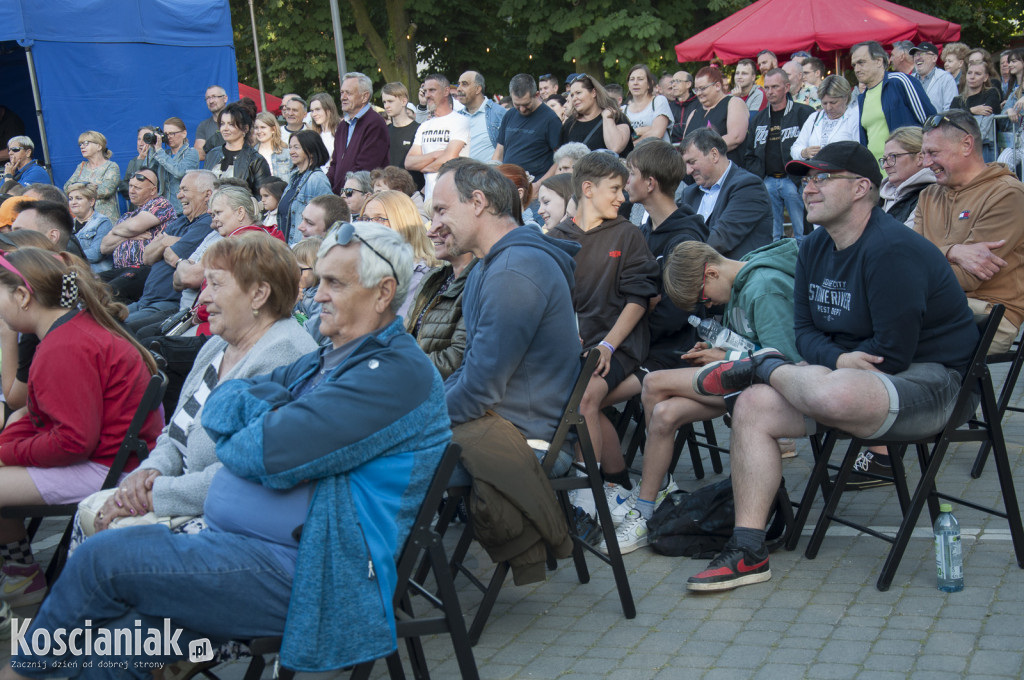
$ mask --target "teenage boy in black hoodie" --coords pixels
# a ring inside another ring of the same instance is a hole
[[[606,484],[605,492],[610,510],[627,500],[632,487],[614,427],[600,408],[621,401],[618,390],[646,358],[650,335],[645,315],[651,301],[659,292],[659,267],[639,229],[627,220],[618,216],[618,209],[624,201],[623,189],[628,176],[627,168],[613,153],[593,152],[576,162],[573,169],[573,189],[579,206],[573,221],[564,221],[548,232],[551,237],[579,242],[582,248],[575,256],[576,265],[573,301],[583,345],[600,353],[600,359],[579,408],[586,420]]]

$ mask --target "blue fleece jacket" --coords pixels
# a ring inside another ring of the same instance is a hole
[[[462,364],[445,382],[449,412],[453,423],[467,422],[481,417],[491,409],[514,424],[526,437],[547,440],[553,435],[579,372],[580,343],[571,296],[574,279],[574,256],[580,245],[547,237],[531,226],[515,228],[498,241],[470,273],[463,293],[463,311],[468,339]]]
[[[203,425],[216,443],[217,456],[231,473],[274,489],[287,489],[312,479],[318,482],[302,531],[293,586],[281,653],[283,665],[296,670],[315,672],[340,668],[387,655],[397,648],[392,600],[396,584],[396,562],[451,434],[439,374],[398,319],[385,328],[363,338],[349,356],[316,387],[295,397],[299,389],[319,366],[321,349],[260,378],[226,381],[213,391],[204,408]]]
[[[886,72],[879,86],[882,87],[881,98],[883,113],[890,132],[904,126],[922,126],[925,120],[936,113],[935,109],[919,81],[903,73],[895,72]],[[863,91],[858,96],[858,102],[861,118],[863,118],[865,95]],[[868,140],[866,130],[861,126],[860,131],[861,143],[867,146]]]

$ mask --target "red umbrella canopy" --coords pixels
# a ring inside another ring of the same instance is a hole
[[[249,97],[255,102],[258,111],[262,111],[260,97],[258,89],[241,83],[238,84],[239,92],[239,97]],[[282,100],[278,97],[265,93],[268,110],[276,115],[280,114]]]
[[[820,51],[846,50],[858,42],[874,40],[886,45],[900,40],[929,41],[941,44],[959,39],[961,26],[884,0],[759,0],[754,3],[676,46],[677,59],[681,62],[706,61],[716,56],[728,63],[751,57],[765,48],[781,54],[816,48]]]

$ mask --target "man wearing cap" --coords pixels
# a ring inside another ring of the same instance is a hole
[[[928,97],[937,112],[948,110],[953,99],[958,94],[958,90],[955,78],[945,70],[936,68],[939,54],[938,48],[932,42],[924,42],[908,51],[913,59],[915,67],[914,77],[921,83]]]
[[[957,108],[932,117],[925,123],[922,150],[923,164],[933,170],[938,182],[921,193],[915,217],[914,230],[939,247],[967,295],[969,305],[976,315],[987,316],[994,304],[1002,304],[1007,308],[991,347],[990,352],[1006,352],[1010,347],[1024,318],[1024,234],[1020,227],[1020,217],[1024,212],[1024,186],[1004,164],[984,162],[980,129],[973,115]]]
[[[797,348],[809,365],[795,365],[770,347],[746,359],[709,364],[694,377],[694,388],[704,395],[726,395],[742,390],[734,406],[732,464],[736,524],[732,538],[707,569],[688,580],[689,590],[718,591],[767,580],[771,577],[764,537],[767,516],[782,477],[777,437],[801,437],[833,427],[863,438],[911,439],[935,434],[945,425],[979,335],[963,292],[941,254],[927,241],[876,207],[881,176],[875,156],[857,142],[839,142],[826,146],[811,160],[790,161],[788,172],[805,176],[803,194],[809,221],[822,226],[807,237],[800,248],[795,277],[795,334]]]

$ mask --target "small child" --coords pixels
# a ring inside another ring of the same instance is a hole
[[[281,198],[288,184],[279,178],[271,176],[262,180],[259,186],[259,190],[261,199],[261,206],[264,213],[263,226],[277,226],[278,222],[278,206]]]
[[[622,191],[628,176],[627,168],[613,153],[593,152],[576,162],[573,169],[573,188],[578,204],[576,217],[551,228],[549,236],[579,242],[583,248],[575,255],[576,266],[573,300],[583,345],[601,353],[597,368],[584,395],[580,409],[585,418],[606,485],[606,495],[610,509],[625,501],[632,486],[614,426],[600,409],[620,401],[616,388],[640,366],[648,351],[649,335],[645,314],[650,300],[659,293],[659,268],[640,230],[617,213],[625,199]]]
[[[292,247],[300,268],[300,289],[297,302],[294,309],[294,315],[318,344],[324,345],[330,341],[319,333],[321,303],[314,300],[318,290],[319,278],[315,271],[318,251],[323,239],[317,236],[304,239]]]

